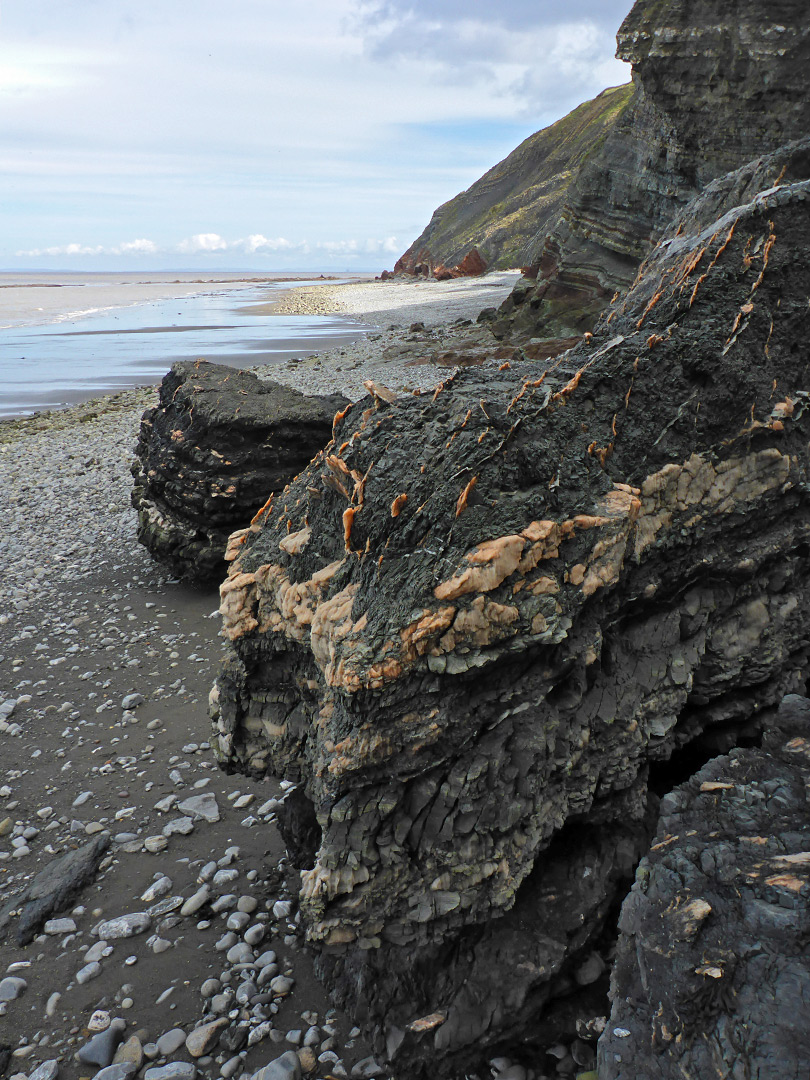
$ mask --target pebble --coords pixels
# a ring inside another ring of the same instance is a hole
[[[75,920],[68,918],[60,918],[46,921],[43,927],[43,933],[50,935],[60,935],[75,932],[77,928]]]
[[[184,1045],[186,1040],[186,1034],[184,1030],[178,1027],[170,1030],[159,1037],[156,1041],[159,1054],[164,1056],[168,1056],[174,1053]]]
[[[97,1034],[79,1049],[77,1056],[79,1061],[84,1064],[95,1065],[103,1068],[111,1064],[116,1050],[126,1029],[126,1022],[122,1019],[118,1018],[113,1020],[107,1029]]]
[[[30,1075],[29,1080],[54,1080],[58,1075],[60,1067],[59,1061],[55,1059],[51,1059],[44,1062],[37,1067]]]
[[[112,954],[112,949],[106,940],[102,938],[92,945],[85,954],[85,959],[88,963],[97,962],[106,956]]]
[[[210,891],[207,885],[205,884],[192,895],[192,896],[185,900],[180,910],[180,914],[184,916],[188,916],[193,914],[200,910],[208,900],[210,896]]]
[[[121,1062],[115,1062],[103,1068],[95,1075],[94,1080],[127,1080],[137,1072],[137,1068],[133,1061],[123,1061]]]
[[[252,1080],[300,1080],[301,1074],[301,1066],[298,1056],[294,1051],[290,1050],[274,1060],[253,1074]]]
[[[187,1062],[178,1061],[174,1062],[170,1062],[163,1066],[147,1069],[144,1074],[144,1080],[195,1080],[197,1073],[196,1066]]]
[[[85,984],[100,975],[102,971],[101,965],[97,961],[93,961],[82,967],[75,975],[76,981],[80,984]]]
[[[136,1035],[132,1035],[128,1040],[118,1047],[113,1060],[113,1064],[129,1064],[133,1066],[135,1073],[140,1069],[144,1059],[143,1047],[140,1038]]]
[[[220,1018],[202,1025],[189,1033],[185,1041],[186,1049],[192,1057],[198,1058],[208,1053],[217,1043],[221,1031],[228,1023],[227,1018]]]
[[[172,885],[171,879],[167,875],[162,875],[149,886],[141,896],[141,900],[151,903],[165,896],[171,891]]]
[[[144,932],[150,928],[152,919],[147,912],[135,912],[101,923],[96,930],[99,937],[115,940],[132,937]]]
[[[89,1031],[94,1032],[98,1032],[106,1030],[110,1026],[111,1020],[109,1012],[102,1010],[97,1010],[93,1012],[87,1025]]]
[[[219,808],[214,794],[209,791],[198,795],[191,796],[177,804],[180,811],[193,817],[197,817],[210,823],[218,822],[220,818]]]
[[[246,930],[243,936],[245,942],[250,946],[255,946],[261,943],[264,938],[266,931],[266,927],[261,924],[255,924]]]
[[[183,816],[175,819],[165,825],[162,830],[163,835],[167,837],[177,834],[182,835],[188,835],[192,833],[194,829],[194,824],[192,818],[187,816]]]
[[[21,996],[27,988],[27,984],[26,980],[19,977],[10,976],[0,980],[0,1002],[7,1002],[15,1000]]]
[[[238,911],[249,915],[254,913],[258,907],[258,901],[254,896],[244,895],[239,897],[236,905]]]

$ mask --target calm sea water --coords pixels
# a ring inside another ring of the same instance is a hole
[[[194,295],[143,301],[143,290],[119,284],[106,294],[94,286],[93,293],[70,288],[64,290],[64,305],[74,310],[59,310],[60,291],[28,288],[33,299],[24,315],[29,323],[37,320],[36,300],[48,305],[39,317],[45,324],[0,326],[0,417],[22,416],[37,410],[57,408],[102,394],[133,386],[157,384],[175,360],[200,358],[237,367],[270,364],[324,349],[362,336],[369,328],[345,318],[326,316],[267,316],[258,306],[272,302],[281,291],[295,286],[288,281],[224,287],[212,284],[209,291]],[[92,311],[81,310],[81,299],[91,297],[127,305]]]

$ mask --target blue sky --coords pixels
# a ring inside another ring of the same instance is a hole
[[[177,268],[369,269],[387,268],[423,229],[437,205],[464,189],[526,137],[608,86],[628,80],[629,68],[613,58],[616,32],[631,0],[513,0],[496,13],[490,0],[339,0],[166,0],[4,0],[0,25],[0,268],[137,269]]]

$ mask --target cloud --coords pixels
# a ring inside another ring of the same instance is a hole
[[[146,239],[137,239],[132,241],[122,243],[111,253],[120,254],[142,254],[146,255],[158,253],[158,247],[153,241]]]
[[[177,246],[177,250],[182,253],[191,253],[225,251],[229,244],[219,235],[215,233],[200,233],[184,240]]]
[[[498,11],[486,0],[360,0],[357,29],[363,39],[366,52],[377,61],[409,66],[421,64],[433,79],[449,86],[468,86],[478,94],[484,86],[522,115],[537,114],[584,91],[588,96],[595,81],[600,89],[626,81],[630,70],[614,58],[614,34],[629,7],[628,0],[569,0],[564,5],[536,0],[519,0]]]
[[[302,255],[321,253],[326,256],[399,254],[401,243],[396,237],[333,240],[319,240],[311,243],[306,239],[292,241],[283,237],[269,238],[260,233],[253,233],[246,237],[228,240],[215,232],[195,234],[176,243],[161,247],[152,240],[141,238],[109,246],[74,243],[18,251],[14,254],[20,258],[134,255],[139,256],[164,255],[199,255],[216,257],[228,254],[271,255],[281,252]]]

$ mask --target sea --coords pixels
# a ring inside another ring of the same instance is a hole
[[[0,418],[22,417],[38,411],[59,409],[78,402],[131,387],[158,384],[175,360],[200,358],[237,367],[272,364],[307,355],[360,338],[373,327],[342,316],[273,315],[270,311],[283,292],[299,285],[323,282],[319,275],[206,274],[192,273],[0,273]]]

